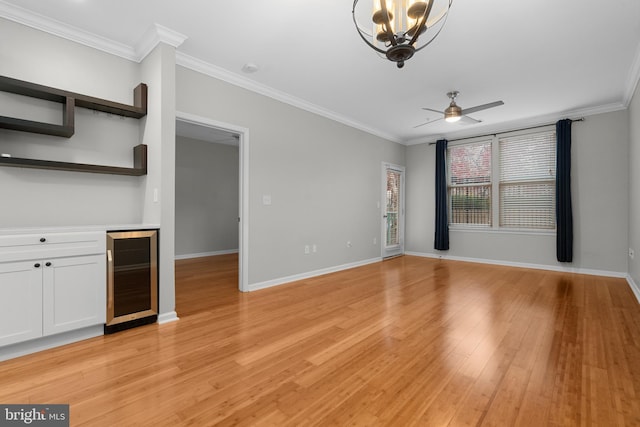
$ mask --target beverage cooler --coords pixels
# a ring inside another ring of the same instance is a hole
[[[106,334],[137,326],[156,322],[158,313],[158,230],[142,230],[140,231],[116,231],[107,233],[107,320],[104,330]]]

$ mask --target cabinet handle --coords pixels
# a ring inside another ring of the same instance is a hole
[[[46,261],[45,266],[49,267],[53,264],[51,262],[47,262]]]
[[[39,241],[43,243],[46,242],[46,238],[42,237],[38,240],[41,240]]]
[[[39,268],[40,267],[40,263],[38,263],[34,264],[35,269],[36,268]]]

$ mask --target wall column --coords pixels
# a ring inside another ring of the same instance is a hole
[[[175,103],[175,47],[161,42],[141,61],[141,80],[148,84],[148,113],[145,124],[142,128],[141,142],[148,145],[148,174],[146,178],[144,193],[143,223],[160,224],[159,255],[159,322],[164,322],[178,319],[175,310],[175,271],[174,267],[175,251],[175,121],[176,114]]]

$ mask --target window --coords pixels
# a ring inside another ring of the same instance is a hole
[[[542,133],[503,138],[499,138],[500,154],[500,227],[539,229],[555,229],[555,191],[556,143],[555,132]]]
[[[449,183],[448,190],[449,194],[450,224],[468,224],[490,226],[492,222],[491,207],[491,141],[454,146],[448,149]]]
[[[555,178],[556,144],[555,130],[541,132],[497,135],[490,140],[450,146],[447,151],[449,186],[449,224],[470,227],[525,229],[555,229]]]

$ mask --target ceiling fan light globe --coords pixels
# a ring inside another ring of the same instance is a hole
[[[451,105],[444,111],[445,121],[450,122],[450,123],[459,121],[461,118],[461,108],[456,105],[452,102],[452,105]]]

